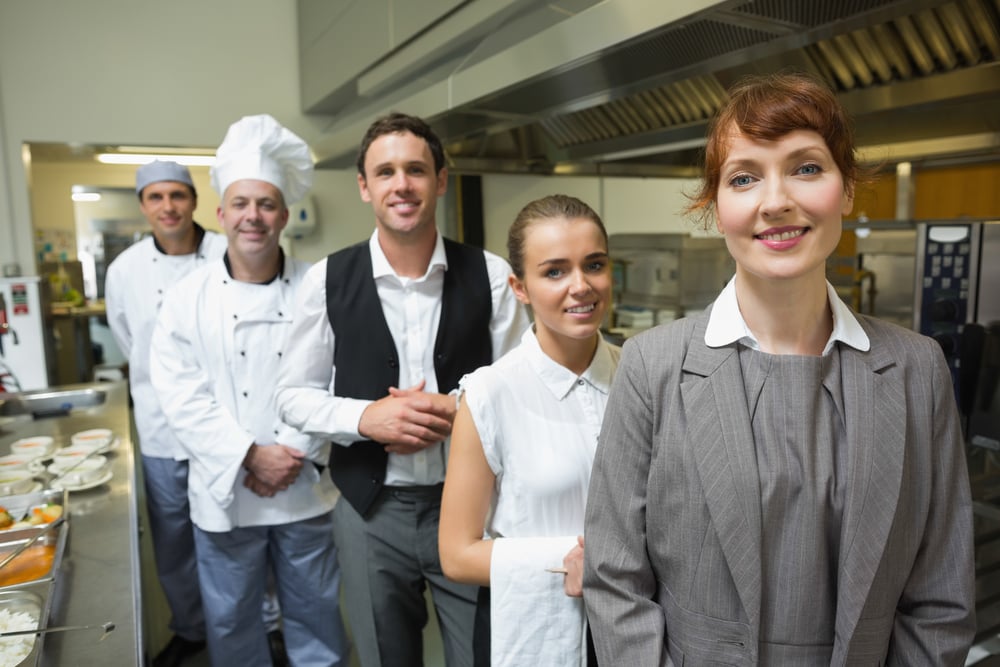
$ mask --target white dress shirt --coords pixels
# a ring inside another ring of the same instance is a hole
[[[105,295],[108,323],[117,344],[129,363],[129,385],[134,407],[134,414],[142,455],[162,458],[187,459],[186,454],[165,420],[149,378],[149,349],[157,314],[167,291],[189,273],[224,254],[227,246],[226,236],[206,231],[195,253],[180,255],[168,255],[157,249],[153,237],[149,236],[132,245],[114,259],[108,269],[105,285]]]
[[[735,286],[736,275],[727,284],[714,302],[705,334],[704,343],[710,347],[722,347],[737,341],[754,350],[760,350],[759,343],[746,324],[738,305]],[[840,298],[831,284],[827,281],[827,292],[833,318],[833,329],[823,351],[823,356],[828,355],[836,342],[840,341],[860,351],[870,350],[870,340],[852,312]]]
[[[490,366],[482,368],[464,378],[460,386],[478,432],[487,462],[496,478],[496,501],[486,531],[492,537],[527,537],[583,534],[586,499],[592,466],[612,378],[622,350],[600,339],[591,366],[580,376],[554,361],[543,352],[533,331],[523,333],[521,345]]]
[[[299,290],[290,338],[293,342],[281,364],[276,395],[277,404],[283,421],[309,434],[329,439],[345,447],[364,439],[357,431],[362,413],[373,401],[333,396],[335,336],[328,320],[326,298],[327,259],[323,259],[308,271]],[[406,389],[425,379],[425,392],[438,392],[433,360],[433,351],[440,319],[444,273],[447,269],[447,259],[440,233],[426,273],[415,279],[399,276],[391,267],[380,246],[376,228],[369,240],[374,280],[389,330],[394,340],[399,361],[399,387]],[[511,269],[505,260],[484,250],[492,301],[490,331],[494,360],[513,347],[529,322],[525,309],[516,299],[507,282]],[[435,484],[444,481],[446,450],[442,442],[413,454],[389,454],[385,484],[398,486]],[[358,321],[357,326],[373,326]]]
[[[511,667],[533,663],[555,667],[578,667],[586,662],[583,600],[564,595],[563,576],[548,570],[562,567],[562,559],[577,543],[577,536],[584,534],[584,517],[590,477],[609,390],[622,351],[601,338],[590,365],[580,376],[552,360],[542,350],[533,331],[524,332],[521,345],[493,364],[464,377],[460,386],[478,433],[488,465],[495,476],[495,494],[485,532],[494,539],[490,569],[491,605],[491,665]]]

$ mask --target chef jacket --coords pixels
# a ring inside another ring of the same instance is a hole
[[[153,237],[149,236],[132,245],[115,258],[108,268],[105,285],[106,314],[112,335],[129,364],[129,382],[142,455],[163,458],[186,459],[187,455],[169,427],[161,409],[149,378],[149,349],[156,317],[166,292],[189,273],[224,254],[227,244],[225,235],[205,231],[195,253],[183,255],[168,255],[157,248]]]
[[[219,533],[243,526],[283,524],[316,516],[332,509],[339,494],[326,472],[312,462],[326,462],[329,444],[300,433],[280,421],[273,400],[274,382],[291,327],[294,294],[309,264],[286,257],[282,274],[265,285],[232,280],[223,260],[218,260],[184,279],[165,299],[152,339],[151,377],[167,419],[190,457],[189,494],[193,522],[203,530]],[[307,459],[294,485],[270,498],[261,497],[242,485],[247,472],[241,463],[253,443],[264,446],[279,443],[305,451]]]

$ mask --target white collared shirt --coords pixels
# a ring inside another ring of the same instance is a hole
[[[276,399],[283,421],[307,433],[326,438],[345,446],[363,439],[358,430],[361,414],[373,401],[333,396],[335,336],[328,320],[326,298],[327,259],[323,259],[308,270],[298,293],[289,353],[283,358],[279,375]],[[425,276],[413,279],[397,275],[382,252],[376,228],[369,241],[374,279],[387,324],[394,340],[399,361],[399,387],[408,388],[426,379],[425,392],[438,392],[433,353],[441,312],[443,281],[448,262],[440,233]],[[492,300],[490,331],[494,360],[514,347],[529,322],[527,313],[509,288],[507,280],[511,270],[506,260],[484,250]],[[446,449],[440,443],[412,455],[389,454],[385,481],[386,485],[429,485],[444,481]],[[358,322],[357,326],[372,326],[372,323]]]
[[[760,350],[759,342],[746,324],[738,305],[735,286],[736,278],[734,275],[716,299],[712,308],[704,339],[706,345],[714,348],[726,346],[734,342],[739,342],[754,350]],[[822,353],[823,357],[830,353],[835,343],[839,341],[861,351],[867,351],[871,348],[869,338],[852,312],[839,297],[831,284],[827,281],[827,292],[833,318],[833,329]]]
[[[464,378],[460,385],[482,443],[485,457],[496,478],[497,495],[486,533],[493,537],[527,537],[583,534],[587,489],[611,382],[622,351],[601,338],[590,366],[580,376],[555,362],[543,352],[533,331],[529,329],[523,335],[521,345],[490,366],[482,368]]]

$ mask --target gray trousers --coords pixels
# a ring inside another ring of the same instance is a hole
[[[208,623],[208,649],[215,667],[271,667],[271,659],[260,611],[271,570],[281,607],[286,649],[291,664],[297,667],[347,666],[349,647],[339,608],[340,575],[333,540],[330,514],[326,513],[317,517],[279,525],[243,527],[220,533],[207,532],[194,527],[203,602]]]
[[[423,629],[429,619],[423,591],[429,586],[442,636],[447,667],[472,667],[472,634],[477,587],[451,582],[441,572],[437,541],[440,509],[441,485],[430,487],[385,487],[366,518],[361,517],[345,499],[340,498],[333,512],[334,535],[343,574],[347,616],[362,667],[417,667],[423,665]]]
[[[202,606],[191,518],[187,492],[188,462],[166,458],[142,456],[142,461],[146,501],[157,574],[172,614],[170,628],[176,634],[188,640],[204,640],[206,635],[204,614]]]

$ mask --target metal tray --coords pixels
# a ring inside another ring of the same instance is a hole
[[[29,512],[31,508],[49,503],[62,504],[63,514],[67,521],[50,533],[41,538],[36,544],[54,544],[53,560],[50,569],[38,578],[27,581],[0,586],[0,591],[37,581],[49,581],[53,579],[61,564],[67,538],[69,522],[69,514],[68,495],[66,491],[47,490],[34,493],[3,497],[0,502],[12,515],[18,518]],[[31,526],[23,528],[0,531],[0,560],[8,554],[41,531],[42,527]]]
[[[65,490],[51,489],[44,489],[32,493],[4,496],[0,496],[0,507],[4,507],[16,520],[27,514],[31,508],[49,503],[60,504],[63,508],[63,516],[69,517],[69,494]],[[24,528],[0,530],[0,543],[29,538],[39,531],[39,527],[28,527]]]
[[[0,609],[6,609],[12,612],[27,612],[37,619],[37,628],[43,628],[47,627],[51,603],[52,580],[27,584],[0,590]],[[45,635],[35,636],[28,635],[19,637],[0,638],[0,642],[11,642],[16,640],[33,642],[30,650],[24,659],[17,663],[17,667],[33,667],[39,665]]]

